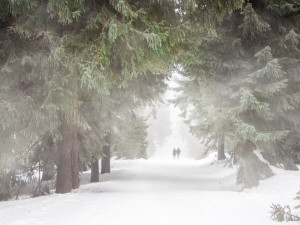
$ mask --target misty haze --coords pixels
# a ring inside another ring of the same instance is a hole
[[[83,225],[200,225],[274,225],[280,222],[299,223],[300,217],[300,0],[106,0],[1,0],[0,7],[0,225]]]

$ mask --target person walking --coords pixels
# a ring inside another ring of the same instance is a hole
[[[176,151],[177,159],[181,158],[180,157],[181,151],[179,147],[178,147]]]
[[[175,148],[173,150],[173,159],[177,158],[176,157],[177,152]]]

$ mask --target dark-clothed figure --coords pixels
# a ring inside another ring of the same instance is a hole
[[[177,158],[176,157],[177,152],[175,148],[173,150],[173,159]]]
[[[178,147],[176,151],[177,157],[177,159],[179,159],[181,152],[180,148]]]

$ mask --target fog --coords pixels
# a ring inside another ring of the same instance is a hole
[[[181,112],[179,108],[175,106],[167,101],[175,97],[176,93],[173,89],[177,85],[175,80],[180,78],[178,74],[174,73],[171,80],[168,82],[169,88],[163,97],[163,102],[159,104],[155,107],[156,113],[155,115],[150,117],[148,121],[150,125],[148,129],[148,152],[150,157],[155,159],[166,158],[172,158],[172,154],[173,148],[181,148],[181,157],[186,158],[191,158],[198,159],[202,158],[205,151],[205,146],[196,138],[189,132],[189,128],[187,124],[185,124],[184,119],[180,115]]]

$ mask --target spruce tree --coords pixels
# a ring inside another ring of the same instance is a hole
[[[2,0],[0,9],[1,29],[0,45],[4,47],[1,53],[0,93],[1,113],[0,125],[1,161],[13,157],[14,149],[24,153],[26,149],[18,148],[18,143],[34,142],[47,133],[51,134],[58,153],[57,169],[57,193],[66,193],[79,186],[78,171],[78,157],[88,156],[92,158],[103,154],[101,147],[109,146],[105,137],[114,130],[111,122],[118,116],[118,108],[124,106],[127,98],[131,94],[134,100],[149,101],[165,87],[165,80],[170,74],[175,60],[183,59],[179,55],[194,43],[188,40],[192,37],[203,37],[202,32],[216,33],[216,21],[221,21],[223,17],[242,7],[244,1],[207,1],[200,0],[178,1],[171,0],[163,1],[122,1],[116,0],[92,1],[88,0],[68,1],[49,0],[43,2],[27,0]],[[211,136],[215,138],[224,136],[223,128]],[[217,127],[226,127],[229,123],[225,120]],[[122,109],[129,110],[140,104],[134,104]],[[150,89],[144,89],[143,83],[152,85]],[[94,139],[89,139],[87,134],[93,134]],[[79,152],[79,146],[83,146],[84,152]],[[219,106],[227,110],[227,104]],[[90,109],[92,113],[88,114],[86,109]],[[212,96],[212,101],[218,99]],[[98,149],[97,144],[101,145]]]
[[[271,175],[270,169],[253,154],[253,150],[258,149],[274,156],[277,165],[284,164],[285,169],[295,169],[291,156],[291,150],[286,144],[291,136],[286,134],[297,131],[297,125],[296,119],[299,107],[298,103],[299,91],[295,76],[299,63],[297,56],[299,47],[298,34],[294,31],[300,29],[297,20],[299,9],[299,3],[292,1],[278,1],[276,5],[271,1],[250,1],[254,4],[245,4],[241,12],[237,11],[230,15],[216,28],[216,37],[210,37],[194,41],[196,47],[189,50],[183,57],[180,72],[188,78],[181,81],[178,90],[181,94],[175,101],[184,111],[193,133],[199,137],[204,137],[208,145],[216,148],[218,140],[222,131],[227,136],[233,146],[232,150],[240,166],[238,181],[244,183],[246,187],[256,186],[259,180]]]
[[[134,114],[126,116],[120,120],[118,129],[115,134],[112,141],[113,145],[113,155],[117,156],[117,158],[131,159],[142,158],[147,159],[147,151],[146,153],[147,145],[147,133],[146,131],[148,127],[146,124],[145,119],[140,116]]]
[[[10,29],[14,42],[8,41],[9,47],[7,56],[3,61],[2,77],[8,85],[5,90],[8,96],[12,98],[11,91],[20,93],[16,106],[23,107],[21,111],[23,115],[15,114],[14,118],[10,115],[7,121],[12,121],[18,125],[14,127],[9,123],[5,128],[5,132],[11,129],[10,135],[12,140],[16,131],[21,127],[18,118],[24,119],[24,129],[29,130],[26,124],[30,123],[32,134],[37,137],[50,128],[52,132],[56,133],[56,143],[58,147],[58,155],[57,192],[62,193],[68,192],[73,188],[78,187],[78,129],[91,129],[87,120],[83,114],[81,99],[96,95],[98,102],[89,101],[98,108],[102,106],[102,100],[111,95],[115,88],[125,89],[139,76],[155,76],[168,68],[168,62],[171,58],[168,54],[176,42],[177,35],[172,35],[172,23],[164,25],[161,21],[163,15],[155,11],[161,8],[141,2],[105,1],[97,3],[92,1],[64,2],[52,1],[31,3],[20,1],[20,4],[14,4],[9,1],[3,2],[7,9],[11,8],[11,13],[7,12],[7,18],[12,15],[10,21],[6,21],[4,29]],[[47,126],[44,132],[39,125],[41,120]],[[36,116],[34,125],[29,122],[32,116]],[[14,74],[9,81],[6,74]],[[145,7],[150,12],[145,14]],[[32,100],[32,104],[28,104],[28,100]],[[15,84],[11,82],[14,77]],[[170,10],[171,14],[176,12]],[[1,97],[5,97],[4,92]],[[18,112],[15,107],[14,112]],[[24,89],[15,89],[19,87]],[[22,75],[23,79],[19,79]]]

